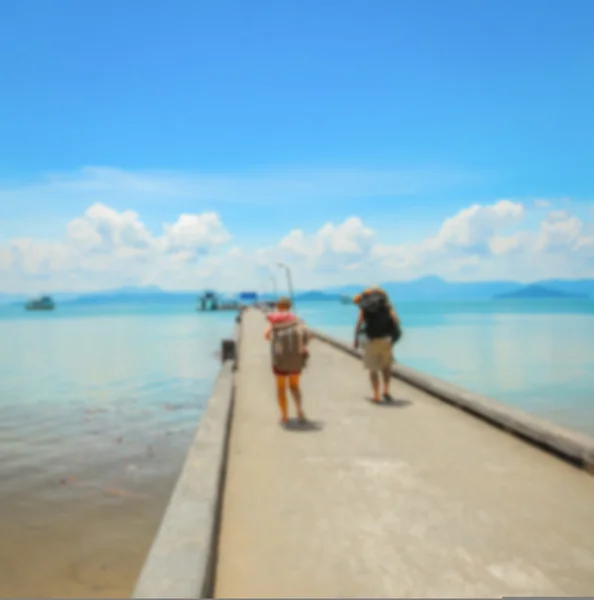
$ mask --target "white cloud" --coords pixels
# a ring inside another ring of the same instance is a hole
[[[21,238],[13,241],[10,247],[12,251],[12,263],[18,270],[28,274],[41,274],[42,272],[59,271],[63,271],[74,267],[76,253],[74,249],[67,244],[63,243],[54,243],[41,241],[28,238]]]
[[[413,244],[399,244],[391,246],[378,244],[373,248],[372,255],[380,260],[382,267],[401,272],[406,278],[437,272],[449,276],[458,275],[462,271],[481,264],[479,257],[483,257],[485,262],[492,254],[501,254],[514,247],[515,243],[500,234],[507,229],[520,223],[524,215],[524,205],[506,200],[501,200],[491,205],[481,205],[475,204],[446,219],[439,230],[425,239]]]
[[[559,249],[560,250],[570,250],[579,242],[584,225],[582,221],[576,217],[571,215],[565,211],[553,211],[541,222],[539,235],[536,244],[536,249],[542,251]]]
[[[462,210],[457,214],[445,221],[436,237],[431,242],[438,249],[450,248],[469,249],[484,251],[488,250],[489,242],[496,233],[520,222],[524,215],[524,208],[522,204],[512,202],[508,200],[501,200],[491,205],[483,205],[475,204],[468,208]]]
[[[349,272],[356,273],[360,281],[400,279],[408,279],[434,273],[452,279],[481,279],[500,278],[524,281],[550,277],[594,277],[594,229],[566,211],[551,211],[541,222],[538,230],[529,230],[524,224],[526,212],[522,204],[504,199],[489,205],[473,205],[446,219],[438,231],[414,243],[386,244],[377,239],[368,231],[364,248],[358,255],[356,261],[331,252],[323,245],[324,232],[328,230],[339,231],[342,225],[328,226],[309,236],[301,231],[292,233],[283,243],[310,259],[306,266],[311,267],[314,257],[317,264],[323,264],[326,273],[330,262],[335,265],[334,276],[341,276],[343,281],[354,280]],[[366,228],[362,222],[358,221],[359,228]]]
[[[217,213],[181,214],[173,223],[165,224],[158,235],[150,231],[134,211],[117,211],[103,204],[94,204],[66,225],[64,240],[55,242],[20,237],[0,247],[0,291],[38,293],[42,291],[102,289],[126,285],[156,284],[168,289],[195,289],[206,286],[224,289],[238,289],[246,286],[269,289],[273,279],[284,282],[276,264],[281,261],[291,265],[297,288],[320,287],[349,283],[365,283],[414,278],[429,274],[437,274],[450,279],[487,279],[500,278],[526,281],[551,277],[594,277],[594,225],[565,210],[548,211],[536,229],[525,222],[525,206],[516,202],[502,200],[488,205],[474,204],[447,218],[439,228],[414,242],[386,244],[360,217],[352,216],[341,222],[328,222],[311,232],[298,228],[290,231],[273,246],[248,251],[236,242],[230,247],[232,238]]]
[[[147,248],[151,246],[153,242],[151,235],[140,220],[138,214],[133,211],[119,212],[100,203],[96,203],[88,208],[82,217],[73,219],[67,226],[68,238],[74,246],[84,250],[112,251],[119,247]]]
[[[167,249],[172,250],[201,251],[210,250],[229,241],[232,238],[223,225],[218,215],[212,212],[208,212],[199,215],[195,214],[182,214],[173,225],[165,224],[165,244]]]
[[[522,239],[520,235],[504,236],[494,235],[489,241],[489,248],[494,255],[502,255],[519,249],[522,244]]]
[[[297,256],[306,257],[311,261],[318,261],[328,255],[340,256],[344,260],[353,261],[369,250],[374,238],[374,233],[370,228],[366,227],[358,217],[350,217],[340,224],[327,223],[312,235],[307,235],[300,229],[295,229],[280,241],[279,245],[280,249]]]
[[[585,236],[580,236],[576,243],[574,247],[576,251],[580,251],[587,252],[594,260],[594,235],[587,235]]]
[[[5,272],[11,269],[14,261],[14,257],[13,253],[9,247],[0,247],[0,272]]]
[[[552,202],[550,200],[544,199],[537,199],[535,200],[534,201],[534,205],[535,207],[540,209],[544,209],[548,208],[552,206]]]
[[[64,241],[50,242],[28,238],[18,238],[0,249],[0,269],[11,274],[10,282],[5,285],[16,289],[3,291],[29,291],[29,287],[42,285],[65,289],[76,285],[80,289],[92,289],[137,283],[153,283],[164,280],[191,282],[192,277],[200,276],[208,262],[208,256],[231,239],[216,213],[182,214],[174,224],[164,224],[162,234],[156,237],[148,230],[134,211],[119,212],[98,202],[90,206],[81,217],[73,218],[66,226],[66,235]]]

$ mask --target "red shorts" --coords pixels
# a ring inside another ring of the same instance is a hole
[[[300,375],[302,371],[291,372],[281,371],[275,367],[273,365],[272,369],[275,376],[289,376]]]

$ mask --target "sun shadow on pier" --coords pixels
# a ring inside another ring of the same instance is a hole
[[[402,398],[394,398],[387,401],[383,400],[379,403],[374,402],[372,397],[366,397],[365,400],[370,404],[376,407],[381,408],[405,408],[414,404],[410,400]]]
[[[293,432],[317,432],[322,430],[324,426],[324,423],[320,421],[311,421],[301,422],[296,419],[289,419],[288,423],[284,424],[283,427],[285,430]]]

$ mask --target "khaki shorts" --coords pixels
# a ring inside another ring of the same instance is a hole
[[[371,371],[377,371],[390,368],[393,362],[392,347],[392,340],[390,336],[385,338],[382,338],[367,340],[364,345],[363,363],[366,368]]]

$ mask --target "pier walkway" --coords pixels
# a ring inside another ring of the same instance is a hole
[[[569,596],[594,595],[594,478],[587,473],[483,421],[398,380],[393,382],[394,405],[372,406],[368,378],[359,360],[319,340],[312,341],[309,365],[303,376],[304,407],[313,424],[310,428],[280,428],[267,342],[263,338],[264,316],[250,309],[243,317],[235,397],[229,443],[213,596],[223,598],[420,597],[509,596],[528,595]]]

